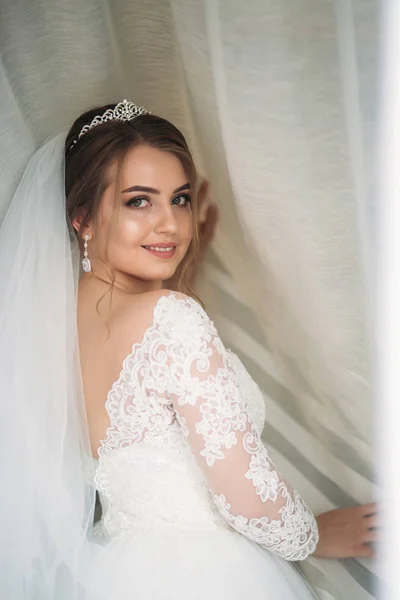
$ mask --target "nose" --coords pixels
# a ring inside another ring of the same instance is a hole
[[[177,221],[174,212],[173,208],[171,204],[170,205],[160,208],[158,212],[157,219],[154,230],[156,234],[161,234],[166,233],[170,235],[173,235],[177,233],[178,227]]]

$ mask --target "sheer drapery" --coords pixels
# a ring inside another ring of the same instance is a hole
[[[126,97],[173,121],[186,132],[201,170],[209,177],[221,214],[220,228],[204,272],[204,296],[228,344],[234,346],[265,393],[268,423],[264,438],[274,447],[279,465],[316,511],[370,500],[373,487],[370,442],[370,343],[366,299],[374,257],[374,229],[372,155],[376,84],[378,14],[376,0],[250,0],[244,3],[233,0],[71,0],[68,4],[52,0],[3,0],[0,10],[0,169],[0,215],[4,212],[30,154],[48,137],[66,126],[87,107]],[[337,598],[355,597],[365,600],[371,597],[370,564],[365,562],[327,563],[313,559],[305,567],[316,586]]]

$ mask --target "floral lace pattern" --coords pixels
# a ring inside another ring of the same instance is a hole
[[[215,502],[223,516],[232,527],[242,534],[268,549],[286,560],[298,561],[303,560],[314,551],[318,541],[318,531],[315,519],[310,519],[308,510],[302,501],[297,491],[293,491],[293,498],[285,489],[281,490],[288,500],[281,520],[272,520],[267,517],[255,518],[247,518],[240,515],[232,515],[231,507],[223,494],[214,497]]]
[[[100,463],[96,479],[98,488],[107,498],[106,528],[115,532],[138,523],[138,512],[142,511],[141,522],[147,519],[155,524],[197,521],[221,526],[219,519],[248,538],[287,560],[301,560],[314,551],[319,538],[315,519],[297,492],[291,489],[275,468],[260,437],[264,419],[264,405],[261,393],[237,357],[224,347],[213,324],[197,302],[181,294],[170,293],[159,299],[154,310],[153,323],[125,361],[120,377],[109,393],[106,406],[110,419],[110,427],[99,451]],[[161,477],[155,476],[162,453],[169,456]],[[152,500],[156,494],[172,500],[161,508]],[[149,449],[147,466],[143,469],[143,452],[136,452],[140,447]],[[123,472],[115,464],[125,462]],[[195,507],[197,500],[202,508],[201,514]],[[179,501],[185,494],[187,503]],[[141,493],[147,501],[139,499]]]

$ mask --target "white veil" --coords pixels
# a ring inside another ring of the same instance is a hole
[[[76,316],[76,294],[79,271],[79,247],[67,223],[65,211],[64,168],[64,135],[58,135],[33,155],[13,199],[0,231],[0,366],[1,413],[0,424],[0,494],[1,498],[0,529],[1,534],[0,557],[1,570],[0,598],[12,600],[53,600],[82,598],[84,594],[80,571],[85,560],[93,519],[95,495],[91,485],[93,464],[87,432],[79,364]]]

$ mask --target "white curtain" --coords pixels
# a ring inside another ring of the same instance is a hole
[[[268,420],[264,435],[279,464],[317,512],[371,500],[374,486],[371,447],[370,328],[368,297],[375,252],[373,145],[376,116],[378,0],[69,0],[2,0],[0,7],[0,217],[4,212],[30,154],[48,137],[69,125],[76,116],[89,107],[128,98],[173,121],[187,136],[201,171],[209,178],[221,215],[219,230],[204,270],[203,297],[227,342],[241,357],[265,393]],[[311,559],[303,567],[324,598],[367,600],[373,598],[373,565],[366,561],[326,561]]]

